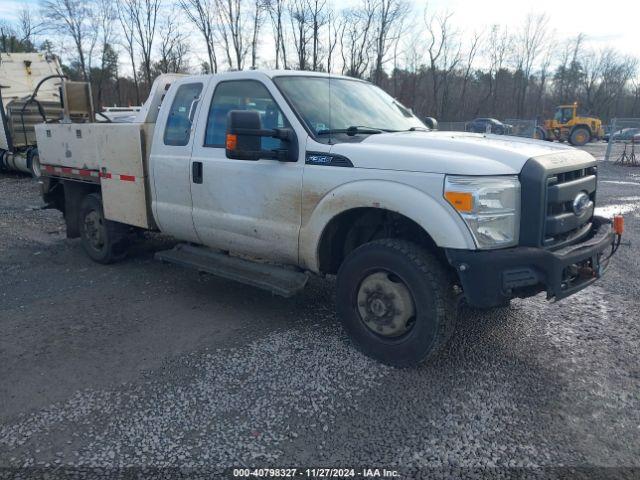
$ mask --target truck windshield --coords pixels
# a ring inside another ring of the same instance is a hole
[[[335,134],[339,136],[361,136],[390,131],[404,131],[412,129],[426,129],[423,123],[401,104],[377,87],[366,82],[341,78],[300,76],[281,76],[273,79],[282,93],[297,112],[308,128],[318,139]]]

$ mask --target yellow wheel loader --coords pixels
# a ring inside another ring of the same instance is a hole
[[[575,146],[581,146],[591,141],[603,139],[604,131],[602,127],[602,122],[599,118],[583,116],[577,113],[578,106],[577,101],[570,105],[561,105],[557,107],[553,118],[544,120],[544,124],[536,126],[535,138],[543,140],[552,141],[556,140],[562,142],[567,141]]]

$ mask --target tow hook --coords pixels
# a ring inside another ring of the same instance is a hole
[[[597,273],[595,269],[590,266],[583,266],[585,267],[580,267],[578,270],[578,275],[583,279],[587,279],[597,277]]]

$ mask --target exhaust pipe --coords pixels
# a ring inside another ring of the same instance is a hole
[[[38,153],[36,148],[30,148],[26,153],[22,152],[16,154],[5,151],[0,154],[0,169],[5,170],[13,170],[22,172],[30,175],[35,178],[40,177],[41,172]]]

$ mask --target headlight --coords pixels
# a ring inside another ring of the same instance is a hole
[[[457,176],[445,176],[444,197],[458,212],[468,226],[479,249],[486,249],[513,246],[518,244],[520,209],[520,184],[517,176],[471,177]]]

